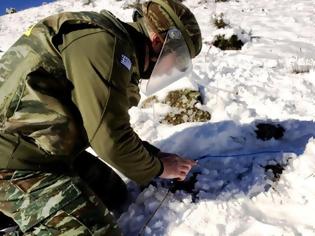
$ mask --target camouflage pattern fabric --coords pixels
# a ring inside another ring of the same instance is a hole
[[[2,170],[0,173],[0,211],[15,220],[24,234],[25,235],[109,235],[111,236],[122,235],[112,215],[103,204],[79,178],[42,172],[26,171],[12,171]]]
[[[143,14],[150,24],[151,28],[158,33],[164,33],[172,27],[178,27],[172,16],[161,4],[166,4],[173,11],[185,28],[183,34],[187,34],[190,39],[185,39],[191,53],[191,57],[193,58],[199,54],[201,50],[202,46],[202,41],[201,32],[198,23],[193,14],[185,5],[180,2],[176,0],[153,0],[142,3],[142,8]],[[191,41],[193,45],[191,45],[186,41]],[[177,29],[181,30],[180,28]]]

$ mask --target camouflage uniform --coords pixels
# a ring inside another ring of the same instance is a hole
[[[120,231],[113,217],[105,206],[85,184],[80,178],[37,171],[10,171],[2,170],[0,173],[0,184],[1,188],[0,195],[0,208],[5,214],[14,219],[19,226],[24,235],[121,235]]]
[[[143,47],[135,40],[137,36],[142,44],[145,34],[143,21],[127,24],[122,22],[106,11],[99,13],[89,12],[63,13],[46,18],[31,28],[5,53],[0,61],[0,210],[16,221],[25,235],[98,235],[117,235],[121,234],[112,216],[101,201],[73,169],[74,163],[89,144],[102,159],[139,184],[144,184],[163,172],[162,164],[155,154],[160,151],[148,143],[142,142],[130,126],[128,111],[129,107],[138,103],[139,99],[138,83],[140,78],[139,65],[139,47]]]

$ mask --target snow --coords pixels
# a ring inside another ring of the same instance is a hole
[[[181,190],[171,192],[172,183],[158,181],[141,191],[132,181],[128,184],[134,200],[117,221],[126,235],[138,235],[141,230],[141,235],[170,235],[174,236],[195,235],[315,235],[314,219],[315,215],[315,138],[315,102],[313,98],[315,87],[315,2],[311,0],[267,0],[242,0],[217,3],[213,1],[187,0],[183,2],[189,6],[200,24],[203,36],[203,48],[201,54],[193,61],[194,73],[178,81],[157,94],[158,98],[165,97],[168,91],[181,88],[199,89],[203,97],[202,109],[209,111],[212,116],[211,121],[203,123],[189,123],[173,126],[158,123],[160,119],[170,108],[157,103],[150,108],[135,107],[130,110],[131,124],[140,137],[151,142],[167,152],[174,152],[191,159],[200,159],[189,177],[198,172],[192,194]],[[91,10],[96,11],[107,8],[123,20],[130,21],[132,9],[121,10],[125,2],[110,0],[96,0],[94,4],[84,5],[78,0],[60,0],[43,6],[0,17],[0,49],[2,54],[29,26],[45,16],[64,11]],[[242,41],[246,43],[240,51],[223,51],[210,45],[217,34],[236,34],[242,36]],[[269,122],[279,124],[286,129],[283,138],[264,141],[256,138],[255,127],[260,122]],[[228,21],[230,28],[218,30],[210,23],[213,15],[221,15]],[[269,167],[278,165],[285,166],[279,177]]]

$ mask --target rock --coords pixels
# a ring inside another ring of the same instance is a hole
[[[6,8],[6,12],[5,10],[6,14],[12,14],[17,12],[17,10],[15,8],[11,7],[10,8]]]

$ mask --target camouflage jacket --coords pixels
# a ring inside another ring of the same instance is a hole
[[[0,61],[0,126],[1,132],[15,134],[28,145],[36,144],[44,153],[43,157],[24,156],[18,169],[37,169],[40,163],[50,163],[55,166],[60,160],[70,165],[76,155],[90,145],[101,158],[130,178],[141,184],[146,183],[161,172],[162,168],[161,163],[154,155],[156,150],[144,144],[130,126],[128,108],[138,102],[139,98],[137,83],[139,79],[138,64],[134,46],[127,31],[119,20],[105,10],[100,13],[89,12],[63,13],[48,17],[32,27],[4,54]],[[0,160],[0,169],[13,169],[17,168],[9,158]]]

